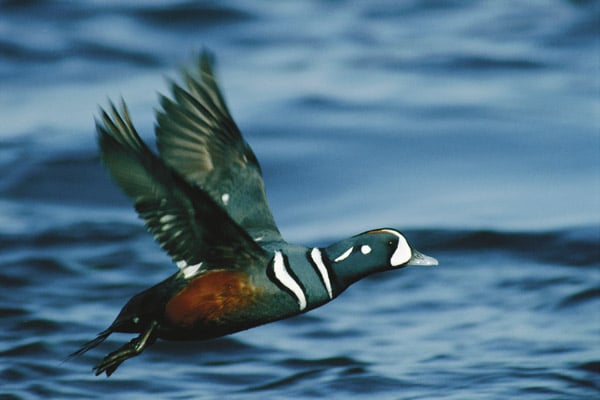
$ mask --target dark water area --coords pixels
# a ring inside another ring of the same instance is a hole
[[[558,399],[588,399],[600,397],[600,4],[594,1],[467,1],[151,2],[0,1],[0,337],[0,399],[75,398],[197,398]],[[165,77],[173,77],[204,47],[217,56],[217,72],[233,115],[261,162],[271,207],[286,240],[313,246],[329,243],[371,228],[389,226],[403,230],[419,250],[440,260],[439,268],[408,268],[376,275],[355,284],[332,303],[304,315],[215,340],[203,342],[159,342],[124,365],[109,379],[92,376],[91,366],[131,337],[120,333],[82,357],[66,360],[66,356],[109,324],[129,297],[174,273],[174,269],[99,163],[93,118],[108,99],[126,98],[138,130],[151,143],[158,92],[166,92]]]

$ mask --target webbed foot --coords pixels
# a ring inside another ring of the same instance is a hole
[[[153,344],[156,339],[156,335],[154,331],[157,325],[157,321],[153,321],[147,330],[121,347],[117,350],[110,353],[98,364],[93,369],[96,376],[97,376],[105,372],[108,377],[126,360],[140,354],[144,350],[146,346]]]

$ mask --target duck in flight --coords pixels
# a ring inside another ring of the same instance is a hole
[[[171,83],[171,97],[160,96],[161,110],[157,112],[156,138],[159,155],[150,150],[135,130],[124,102],[118,108],[112,103],[96,122],[101,158],[113,179],[134,202],[136,211],[161,247],[172,259],[179,270],[167,279],[132,297],[108,328],[71,355],[80,355],[97,346],[114,332],[138,334],[135,338],[109,354],[93,368],[96,375],[104,373],[109,376],[127,359],[138,355],[159,338],[167,340],[204,340],[218,337],[303,313],[331,301],[353,283],[368,275],[411,265],[426,266],[437,265],[437,261],[413,249],[403,234],[391,228],[374,229],[322,248],[289,244],[283,239],[275,223],[267,202],[261,170],[257,159],[232,118],[214,76],[211,56],[203,51],[194,68],[184,71],[181,84]]]

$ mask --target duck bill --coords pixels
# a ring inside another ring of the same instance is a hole
[[[437,259],[434,258],[421,253],[413,249],[412,252],[412,256],[411,258],[406,265],[413,266],[436,266],[439,264]]]

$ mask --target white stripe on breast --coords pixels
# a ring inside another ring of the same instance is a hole
[[[317,267],[319,273],[327,291],[330,299],[334,298],[332,292],[331,282],[328,271],[323,261],[322,254],[320,250],[316,247],[312,249],[310,254],[313,261]]]
[[[290,274],[287,269],[283,255],[280,251],[276,251],[274,255],[274,261],[273,270],[275,278],[283,285],[287,288],[294,294],[297,299],[299,306],[300,310],[304,310],[307,306],[307,302],[305,294],[302,289],[298,283]]]

